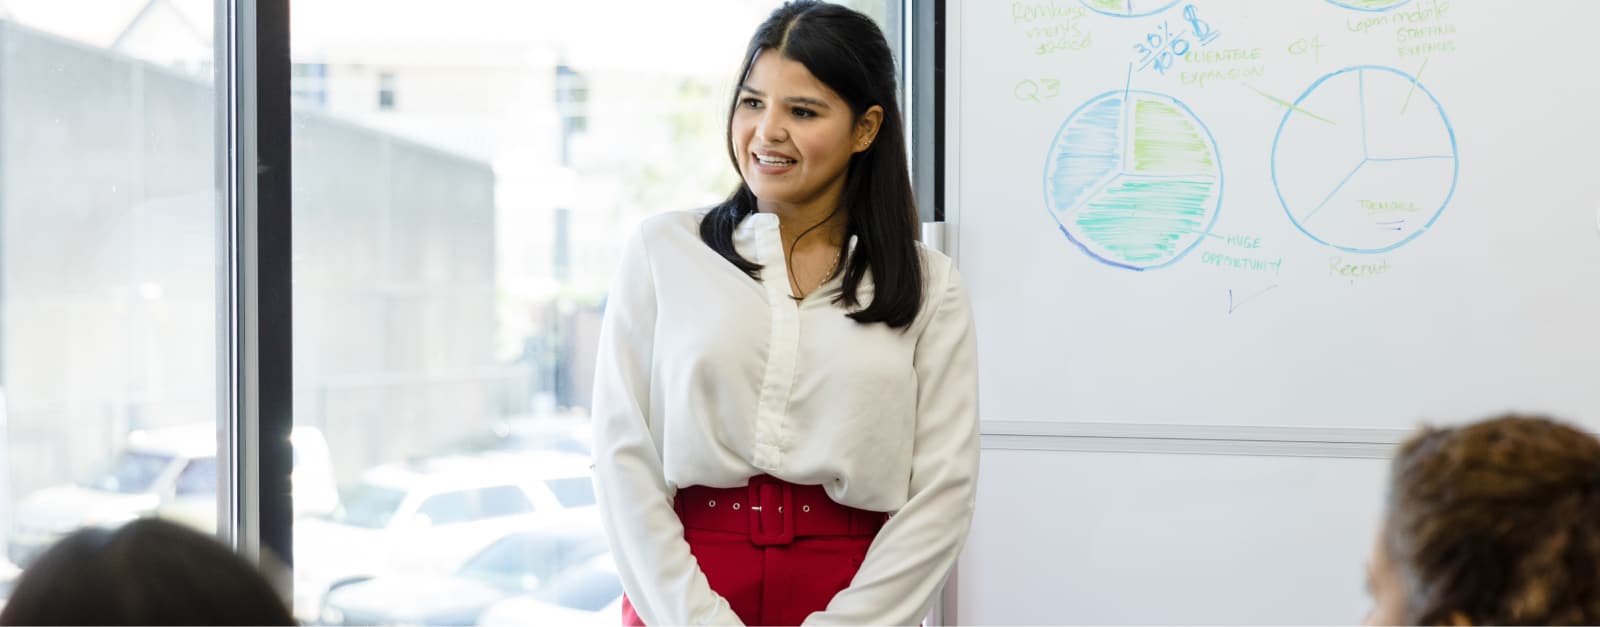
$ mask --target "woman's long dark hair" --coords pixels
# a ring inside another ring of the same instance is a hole
[[[757,30],[749,44],[740,73],[742,85],[759,53],[771,50],[801,64],[848,103],[856,120],[875,104],[883,109],[883,119],[874,142],[865,151],[852,155],[847,168],[841,203],[847,214],[846,235],[857,237],[853,256],[841,248],[839,261],[843,269],[842,290],[833,302],[852,309],[860,307],[857,289],[869,270],[874,283],[870,304],[847,315],[859,323],[882,322],[899,329],[914,321],[922,301],[922,269],[917,248],[917,213],[909,179],[904,128],[897,99],[894,57],[881,31],[869,17],[847,8],[813,0],[794,0],[777,9]],[[733,231],[743,218],[757,211],[757,198],[743,180],[729,198],[712,209],[701,222],[700,233],[707,245],[758,281],[762,267],[742,257],[733,246]],[[732,143],[732,120],[738,101],[738,85],[729,110],[728,141],[730,159],[737,170],[740,161]]]

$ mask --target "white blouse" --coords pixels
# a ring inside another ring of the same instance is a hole
[[[739,624],[738,615],[709,586],[690,551],[672,504],[676,489],[694,485],[722,488],[744,486],[753,475],[768,474],[793,483],[822,485],[836,503],[894,514],[873,541],[854,581],[806,624],[918,624],[932,607],[934,596],[964,544],[973,511],[978,462],[977,369],[974,332],[965,289],[949,257],[921,247],[925,286],[921,312],[908,328],[856,323],[832,302],[843,282],[836,276],[797,303],[790,296],[777,215],[760,213],[746,217],[735,230],[734,245],[745,258],[764,266],[763,281],[753,280],[702,242],[698,229],[702,213],[676,212],[647,218],[625,247],[607,305],[599,345],[593,407],[595,482],[604,524],[626,593],[646,625]],[[860,302],[871,302],[871,277],[864,277],[857,291]]]

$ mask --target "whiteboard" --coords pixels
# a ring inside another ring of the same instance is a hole
[[[1600,1],[1572,0],[1515,3],[1451,0],[1063,0],[1036,2],[949,0],[946,39],[946,216],[953,224],[952,250],[970,288],[979,335],[981,415],[987,421],[1396,429],[1523,409],[1600,422],[1600,113],[1596,109]]]

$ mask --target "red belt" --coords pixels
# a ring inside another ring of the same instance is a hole
[[[685,528],[748,534],[752,543],[758,546],[786,545],[801,537],[832,536],[874,536],[887,520],[887,514],[844,506],[833,501],[821,486],[792,484],[766,475],[751,478],[747,486],[732,488],[687,487],[677,491],[675,509]]]

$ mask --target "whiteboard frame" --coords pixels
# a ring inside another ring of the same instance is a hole
[[[989,420],[981,422],[981,441],[983,450],[1016,450],[1306,457],[1386,459],[1411,432],[1397,429],[1278,427],[1062,422],[1043,420],[1014,421]]]

